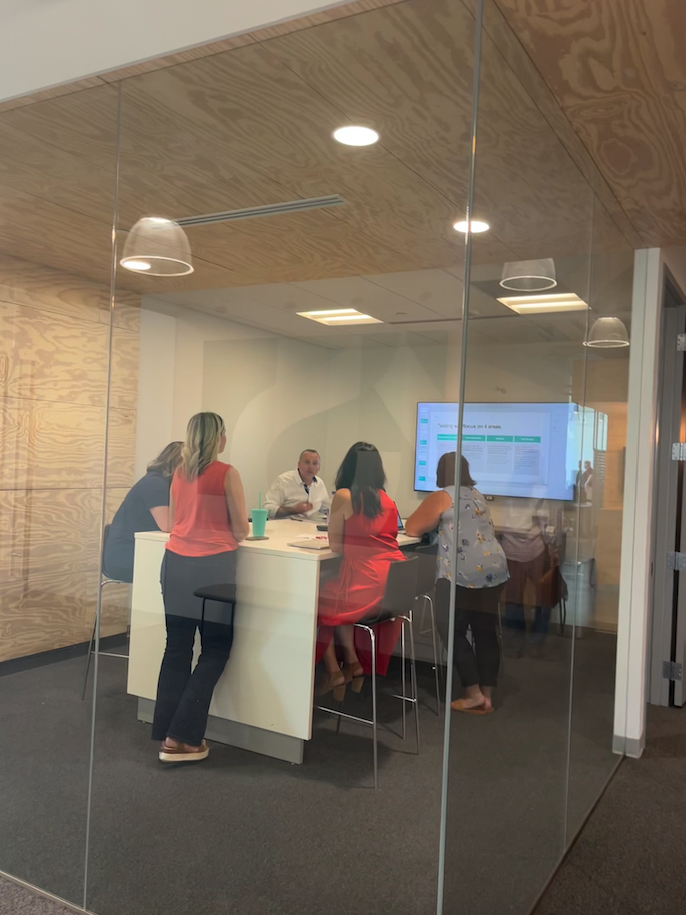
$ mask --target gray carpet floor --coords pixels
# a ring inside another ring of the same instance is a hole
[[[686,709],[668,709],[649,707],[647,747],[641,760],[625,759],[536,911],[536,915],[652,915],[686,912],[686,872],[684,852],[686,848]]]
[[[372,791],[370,731],[346,722],[337,737],[331,718],[318,714],[303,766],[295,766],[216,744],[208,762],[196,767],[160,768],[147,726],[136,721],[136,700],[125,693],[125,662],[103,657],[99,690],[87,908],[99,915],[144,915],[167,910],[179,915],[223,915],[229,909],[244,915],[309,915],[371,909],[378,915],[434,915],[436,903],[439,815],[444,722],[432,712],[431,672],[426,667],[420,677],[422,749],[417,757],[410,732],[405,744],[391,731],[383,732],[380,750],[380,789]],[[563,852],[571,640],[551,634],[545,659],[508,660],[498,693],[498,712],[487,718],[451,715],[449,814],[445,911],[484,915],[525,915]],[[72,902],[82,899],[91,703],[79,701],[85,659],[78,658],[0,677],[0,799],[0,868]],[[607,635],[577,640],[572,729],[568,830],[582,819],[613,771],[617,759],[610,753],[615,642]],[[400,705],[387,691],[380,703],[381,717],[397,731]],[[360,697],[350,698],[349,712],[367,711],[367,686]]]
[[[0,877],[0,915],[73,915],[73,911],[57,902],[42,896],[32,891]]]

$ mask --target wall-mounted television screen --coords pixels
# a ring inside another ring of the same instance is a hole
[[[573,499],[580,461],[588,454],[592,457],[594,448],[606,449],[606,416],[572,403],[469,403],[464,405],[462,448],[477,486],[484,494],[569,501]],[[436,490],[436,466],[442,454],[456,450],[457,436],[458,403],[418,403],[415,453],[414,490],[429,492]]]

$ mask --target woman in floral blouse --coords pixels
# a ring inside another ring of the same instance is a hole
[[[506,557],[496,538],[488,506],[471,477],[467,460],[462,456],[456,532],[455,527],[455,472],[456,452],[442,455],[437,468],[437,490],[424,501],[404,524],[409,536],[420,536],[438,527],[437,584],[437,599],[449,600],[450,582],[454,574],[456,589],[454,653],[454,666],[464,689],[464,696],[452,702],[452,708],[457,711],[482,715],[493,712],[492,696],[500,664],[500,648],[497,635],[498,605],[505,584],[509,577]],[[473,646],[467,640],[467,631],[471,627]]]

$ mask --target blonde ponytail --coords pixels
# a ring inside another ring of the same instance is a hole
[[[197,479],[211,462],[216,459],[218,454],[221,438],[225,431],[225,426],[221,417],[215,413],[203,412],[194,415],[190,420],[187,427],[186,439],[183,446],[181,458],[181,469],[187,480],[191,481]]]

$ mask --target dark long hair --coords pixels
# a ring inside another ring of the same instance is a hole
[[[450,452],[442,455],[437,466],[437,472],[436,483],[439,488],[443,488],[455,484],[455,472],[456,452]],[[475,482],[471,475],[468,461],[463,455],[461,458],[461,467],[460,486],[474,487]]]
[[[379,492],[385,489],[386,478],[380,454],[375,446],[366,442],[356,442],[348,451],[339,468],[335,482],[336,490],[347,488],[351,493],[353,509],[356,514],[363,513],[368,517],[375,518],[381,513],[381,506]]]

